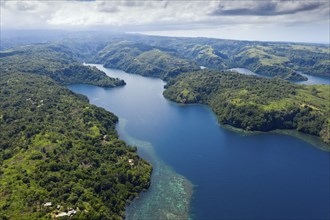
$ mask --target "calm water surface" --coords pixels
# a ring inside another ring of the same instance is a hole
[[[317,84],[321,84],[330,85],[330,79],[329,77],[325,77],[315,76],[304,74],[300,72],[298,73],[308,78],[308,80],[306,81],[301,81],[295,82],[293,83],[300,84],[310,85]],[[248,75],[252,75],[269,78],[269,77],[255,73],[247,69],[243,68],[232,68],[231,71],[234,71],[243,74]]]
[[[306,81],[296,82],[299,84],[311,85],[314,84],[323,84],[330,85],[330,78],[328,77],[322,77],[309,75],[301,73],[300,74],[308,78],[308,80]]]
[[[154,165],[154,170],[151,189],[144,193],[128,207],[127,214],[128,219],[185,219],[189,217],[195,219],[326,219],[330,218],[329,210],[330,204],[329,176],[330,154],[320,150],[314,146],[297,138],[290,136],[270,133],[255,135],[249,135],[228,130],[218,125],[215,116],[208,107],[200,105],[179,105],[166,100],[162,95],[164,83],[162,80],[133,75],[117,70],[106,69],[99,65],[95,65],[110,76],[124,79],[128,85],[120,88],[106,89],[88,85],[73,85],[68,87],[73,91],[86,95],[94,105],[103,107],[119,116],[120,120],[118,127],[121,138],[131,144],[138,145],[139,153]]]

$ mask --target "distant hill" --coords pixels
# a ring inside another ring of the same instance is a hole
[[[297,80],[306,80],[297,72],[302,72],[306,74],[330,77],[330,53],[328,45],[318,44],[286,43],[248,41],[226,40],[206,38],[190,38],[168,37],[144,36],[127,36],[126,38],[133,42],[140,42],[155,47],[161,47],[176,53],[178,57],[190,60],[195,62],[200,66],[204,66],[216,70],[225,70],[231,68],[246,68],[259,74],[273,77],[276,76],[284,79]]]
[[[63,46],[58,46],[51,44],[37,44],[39,45],[24,46],[0,52],[0,59],[1,65],[0,69],[3,73],[16,71],[36,74],[50,77],[58,83],[63,85],[85,83],[105,87],[112,87],[124,85],[126,83],[122,80],[109,77],[103,72],[95,68],[82,65],[82,63],[78,61],[78,53]]]
[[[40,38],[44,37],[49,40],[39,40],[58,50],[70,55],[80,62],[96,62],[104,65],[108,67],[117,68],[130,72],[147,76],[152,76],[164,78],[174,76],[181,72],[185,72],[194,70],[199,66],[204,66],[210,69],[219,70],[226,70],[232,68],[245,68],[257,73],[263,75],[296,81],[307,80],[299,72],[309,75],[313,75],[330,77],[330,53],[328,45],[318,44],[262,42],[254,41],[249,41],[227,40],[207,38],[192,38],[170,37],[148,36],[143,35],[100,32],[65,32],[61,34],[56,32],[53,38],[48,38],[46,33],[41,33]]]
[[[160,47],[156,47],[141,43],[136,43],[129,41],[121,41],[107,44],[105,48],[98,52],[94,59],[95,62],[104,64],[105,67],[121,69],[130,73],[139,74],[145,76],[160,77],[158,78],[166,79],[175,76],[184,72],[198,70],[201,68],[196,63],[189,60],[178,57],[175,51],[165,49]]]

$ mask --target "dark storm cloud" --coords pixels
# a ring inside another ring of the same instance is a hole
[[[169,1],[166,1],[164,5],[165,10],[169,4]]]
[[[226,9],[225,5],[219,5],[219,8],[212,12],[211,15],[218,16],[271,16],[284,15],[295,14],[300,12],[309,11],[322,8],[324,4],[321,2],[300,2],[292,7],[285,7],[284,0],[279,2],[256,2],[256,4],[252,6],[240,7],[235,8],[231,9]]]
[[[32,11],[36,9],[36,5],[30,4],[27,2],[17,2],[16,6],[17,10],[22,11]]]
[[[115,13],[120,11],[117,6],[112,3],[114,2],[110,2],[102,1],[104,2],[100,2],[97,6],[97,10],[101,12],[111,13]]]

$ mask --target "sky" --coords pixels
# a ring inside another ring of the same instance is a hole
[[[212,1],[180,0],[82,0],[46,0],[42,1],[24,0],[19,1],[7,0],[0,0],[1,4],[0,9],[0,20],[1,30],[14,29],[52,29],[75,30],[100,30],[117,31],[155,35],[195,37],[208,37],[228,39],[274,41],[314,42],[319,43],[329,43],[330,5],[328,0],[249,0],[216,0]]]

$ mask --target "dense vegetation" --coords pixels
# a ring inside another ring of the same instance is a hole
[[[51,44],[42,45],[24,46],[18,48],[0,52],[1,73],[18,71],[48,76],[60,84],[75,84],[82,83],[95,85],[105,87],[113,87],[122,85],[126,85],[124,81],[119,79],[110,78],[103,72],[95,68],[83,65],[76,60],[78,55],[68,48]]]
[[[155,47],[150,46],[145,44],[126,41],[120,41],[108,44],[103,50],[99,51],[95,59],[95,62],[104,64],[105,67],[121,69],[128,72],[133,73],[139,74],[145,76],[149,76],[158,77],[164,79],[170,78],[175,76],[183,72],[191,71],[200,69],[196,63],[177,57],[174,52],[169,50],[165,48]]]
[[[208,104],[216,114],[219,122],[248,130],[252,130],[267,131],[275,129],[294,129],[309,134],[319,136],[323,139],[323,141],[330,144],[329,125],[330,127],[330,118],[329,114],[330,110],[330,86],[326,85],[321,85],[305,86],[293,84],[280,79],[269,79],[252,76],[243,75],[232,72],[218,72],[205,70],[197,72],[182,74],[168,83],[164,92],[164,96],[174,101],[182,103],[197,103]]]
[[[330,77],[330,53],[328,45],[316,44],[292,43],[283,43],[227,40],[206,38],[189,38],[167,37],[148,36],[127,34],[95,33],[91,32],[83,33],[65,33],[66,39],[60,39],[55,42],[44,44],[42,48],[50,50],[59,54],[65,58],[69,56],[71,59],[88,62],[94,62],[103,64],[107,67],[121,69],[129,72],[147,76],[159,77],[166,80],[181,73],[197,70],[199,66],[204,66],[210,69],[219,70],[223,71],[232,68],[246,68],[259,74],[294,81],[307,80],[299,72],[312,75],[326,76]],[[45,35],[44,39],[51,39],[54,37]],[[16,38],[10,37],[11,41],[15,41]],[[6,41],[4,41],[5,47],[7,49]],[[3,36],[2,39],[8,39]],[[20,45],[20,41],[16,44]]]
[[[191,60],[197,63],[198,65],[207,67],[216,70],[225,70],[231,68],[235,68],[239,67],[248,69],[259,74],[270,76],[276,76],[284,79],[295,80],[305,80],[307,79],[298,73],[300,71],[306,74],[324,76],[330,77],[330,59],[329,61],[330,53],[328,45],[316,44],[290,43],[257,42],[251,41],[241,41],[201,38],[179,38],[143,36],[132,36],[126,38],[134,42],[140,42],[155,47],[162,47],[175,53],[178,57]]]
[[[330,61],[329,60],[329,51],[325,48],[320,48],[311,46],[293,45],[267,45],[263,46],[249,46],[242,48],[241,52],[234,56],[234,60],[239,65],[247,68],[259,74],[270,76],[284,75],[280,78],[295,80],[304,80],[304,77],[296,73],[296,71],[301,71],[307,74],[325,76],[329,76]]]
[[[137,156],[136,148],[127,146],[123,141],[119,140],[115,128],[117,117],[103,109],[89,104],[87,98],[81,95],[77,95],[46,77],[33,74],[12,72],[7,74],[1,73],[0,86],[0,97],[1,101],[0,118],[0,219],[37,219],[52,218],[59,212],[66,211],[73,207],[77,212],[73,218],[88,219],[121,219],[124,215],[124,210],[127,202],[150,185],[151,166],[145,161]],[[48,208],[43,205],[48,202],[53,203]]]
[[[78,211],[73,218],[90,219],[117,219],[123,217],[126,204],[141,191],[147,189],[150,183],[151,166],[137,156],[136,149],[119,140],[115,130],[116,116],[102,109],[89,104],[84,96],[74,94],[60,85],[83,83],[107,87],[124,85],[125,81],[111,78],[98,69],[82,65],[82,61],[102,63],[107,67],[118,68],[133,73],[165,79],[168,83],[164,95],[171,100],[183,103],[201,103],[210,105],[218,117],[220,122],[249,130],[259,130],[266,131],[278,128],[296,129],[305,133],[319,136],[329,144],[329,111],[329,86],[303,86],[295,85],[279,79],[266,79],[229,72],[217,72],[209,70],[193,72],[204,66],[216,70],[224,70],[235,67],[244,67],[261,74],[292,80],[305,80],[297,71],[302,71],[307,74],[329,76],[329,49],[321,45],[233,41],[202,38],[184,38],[150,37],[135,35],[125,35],[97,38],[92,34],[88,37],[79,36],[50,43],[32,45],[9,49],[11,40],[0,54],[0,198],[0,219],[35,219],[52,218],[59,212],[72,208]],[[44,207],[46,202],[52,202],[52,206]]]

